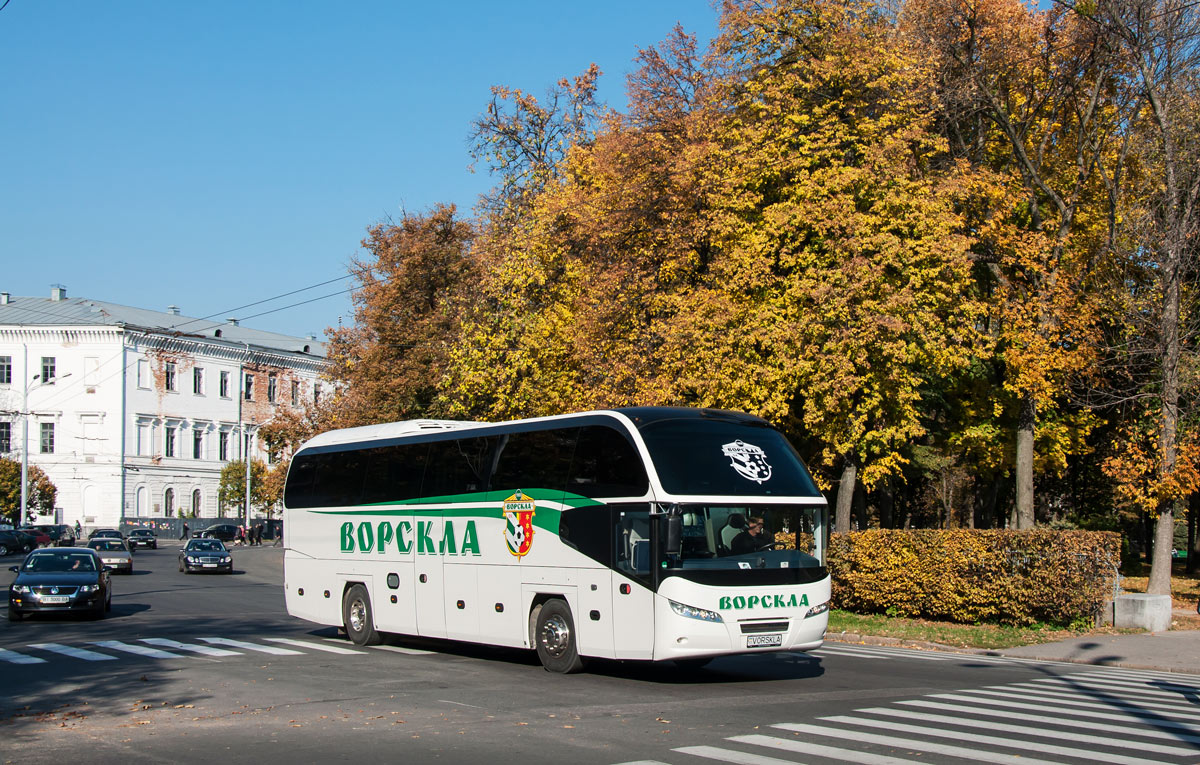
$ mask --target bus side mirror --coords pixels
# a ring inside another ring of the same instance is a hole
[[[665,520],[665,546],[664,553],[668,556],[678,556],[681,552],[682,533],[683,519],[681,515],[675,514],[671,514],[662,516]]]

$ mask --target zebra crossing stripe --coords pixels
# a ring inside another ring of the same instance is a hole
[[[34,657],[3,649],[0,649],[0,660],[16,664],[27,664],[46,663],[46,660],[38,657]]]
[[[101,647],[156,659],[184,658],[181,655],[158,649],[112,640],[107,641],[93,641],[92,644]]]
[[[937,754],[960,758],[973,762],[985,762],[997,765],[1062,765],[1059,763],[1022,756],[978,750],[961,746],[941,744],[936,742],[890,735],[882,735],[860,730],[843,730],[816,725],[792,723],[780,723],[771,727],[822,737],[847,739],[856,742],[875,744],[891,747],[898,747],[929,754]],[[921,728],[916,732],[924,732]]]
[[[740,765],[796,765],[795,761],[709,746],[691,746],[678,748],[672,750],[677,752]]]
[[[922,761],[912,760],[817,744],[807,741],[792,740],[756,734],[731,737],[727,740],[750,745],[755,745],[826,758],[841,762],[851,762],[863,765],[919,765]]]
[[[40,643],[36,644],[29,644],[29,647],[47,651],[71,657],[88,661],[98,661],[117,660],[117,657],[85,649],[68,646],[56,643]]]
[[[242,655],[240,652],[212,647],[185,643],[173,640],[161,638],[144,638],[140,641],[153,645],[196,653],[203,655],[214,657],[220,657],[237,656]]]
[[[957,701],[1005,708],[1047,712],[1062,715],[1082,717],[1092,720],[1100,719],[1139,724],[1151,721],[1156,728],[1172,728],[1192,733],[1200,734],[1200,727],[1181,722],[1163,720],[1160,714],[1149,712],[1123,712],[1119,711],[1101,712],[1091,709],[1070,709],[1063,704],[1011,701],[1003,699],[983,698],[972,695],[952,694],[935,694],[927,698],[949,701]],[[936,704],[923,700],[897,702],[902,705],[927,706],[952,710],[961,710],[961,707]],[[1044,716],[1032,716],[1039,721],[1044,721]],[[980,710],[980,714],[998,714],[994,712],[984,712]],[[1128,727],[1120,726],[1120,731],[1127,731]],[[1005,717],[1012,716],[1012,713],[1004,712]],[[1103,707],[1104,705],[1096,704],[1088,706]]]
[[[356,655],[360,655],[366,652],[335,646],[327,646],[316,643],[294,639],[267,637],[265,640],[270,642],[284,644],[337,654]]]
[[[1096,718],[1115,717],[1126,720],[1127,716],[1109,716],[1080,711],[1070,712],[1050,707],[1056,714],[1070,714],[1088,716],[1088,722],[1062,719],[1055,719],[1054,724],[1064,726],[1086,726],[1087,730],[1102,731],[1127,735],[1134,735],[1146,738],[1163,738],[1179,742],[1200,743],[1200,736],[1154,730],[1132,730],[1128,725],[1114,725],[1096,722]],[[978,707],[972,707],[971,714],[980,716],[1034,722],[1045,722],[1047,716],[1017,712],[1008,709],[989,709]],[[962,712],[962,707],[958,705],[946,704],[921,699],[897,702],[902,705],[949,712]],[[1171,726],[1194,732],[1194,728],[1174,722]],[[1145,722],[1145,719],[1133,721],[1140,724]],[[1010,706],[1021,708],[1020,704],[1011,704]],[[1139,746],[1137,743],[1129,746]]]
[[[1134,702],[1112,699],[1105,699],[1049,689],[1011,689],[1015,692],[1005,692],[1001,690],[1007,686],[991,686],[971,693],[1018,699],[1031,699],[1090,709],[1126,709],[1145,713],[1157,717],[1172,717],[1184,719],[1200,720],[1200,713],[1180,711],[1178,704],[1143,702]]]
[[[267,646],[241,641],[217,637],[199,637],[198,640],[215,645],[221,645],[269,654],[276,655],[303,655],[302,652],[290,649]]]
[[[971,733],[946,729],[909,725],[889,720],[881,720],[845,715],[820,718],[821,720],[849,725],[859,725],[921,735],[955,739],[962,741],[1076,758],[1082,754],[1079,749],[1038,742]],[[1089,750],[1086,755],[1096,761],[1109,762],[1115,765],[1146,765],[1145,757],[1132,757]],[[992,727],[989,723],[972,726],[967,721],[956,718],[946,718],[953,724],[968,727]],[[1043,732],[1020,727],[1020,733],[1025,736],[1038,735]],[[1065,738],[1062,733],[1052,732],[1044,735]],[[1112,745],[1111,741],[1102,739],[1102,745]],[[1194,754],[1193,750],[1176,750],[1188,754]],[[860,712],[877,710],[855,710]]]
[[[1013,684],[1017,687],[1032,685],[1036,687],[1042,687],[1051,686],[1063,689],[1069,689],[1091,697],[1095,694],[1120,694],[1120,698],[1128,698],[1132,696],[1165,697],[1171,699],[1180,699],[1182,694],[1177,691],[1166,691],[1149,689],[1142,685],[1129,685],[1084,678],[1061,679],[1057,678],[1040,678],[1027,683]]]
[[[1191,683],[1183,682],[1178,678],[1138,678],[1102,673],[1088,673],[1074,677],[1078,679],[1084,679],[1090,681],[1130,687],[1151,687],[1166,690],[1176,691],[1182,693],[1195,693],[1200,692],[1200,686]]]

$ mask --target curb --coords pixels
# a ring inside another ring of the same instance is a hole
[[[1200,668],[1181,667],[1173,668],[1128,661],[1094,660],[1085,658],[1042,655],[1023,655],[1008,654],[1001,650],[960,647],[929,642],[843,632],[841,633],[826,633],[825,641],[851,644],[902,647],[908,649],[983,656],[1011,658],[1020,660],[1075,664],[1183,674],[1200,675]]]

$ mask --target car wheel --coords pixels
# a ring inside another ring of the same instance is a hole
[[[355,584],[348,589],[344,595],[342,608],[343,614],[343,623],[348,636],[353,643],[359,646],[366,646],[377,645],[382,642],[382,637],[374,627],[372,607],[365,587],[360,584]]]
[[[11,607],[7,608],[8,614],[8,621],[13,622],[18,622],[22,620],[23,616],[20,612]]]
[[[533,637],[539,659],[547,671],[566,674],[578,672],[584,668],[584,659],[578,653],[573,620],[569,606],[562,599],[551,599],[538,608],[533,617],[535,628]]]
[[[107,592],[104,604],[104,612],[111,612],[111,606],[112,608],[111,599],[111,592]]]
[[[9,550],[6,544],[0,542],[0,558],[9,554]]]

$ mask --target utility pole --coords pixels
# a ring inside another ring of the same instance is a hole
[[[245,452],[244,457],[246,473],[245,476],[245,514],[243,526],[248,532],[250,527],[251,478],[251,454],[253,439],[253,428],[256,421],[252,415],[249,422],[245,427]]]
[[[29,449],[28,426],[29,415],[28,406],[28,386],[29,380],[28,369],[28,347],[23,342],[23,362],[22,373],[23,389],[22,410],[23,440],[20,485],[20,505],[17,515],[18,527],[27,525],[24,521],[27,512],[28,454]]]

